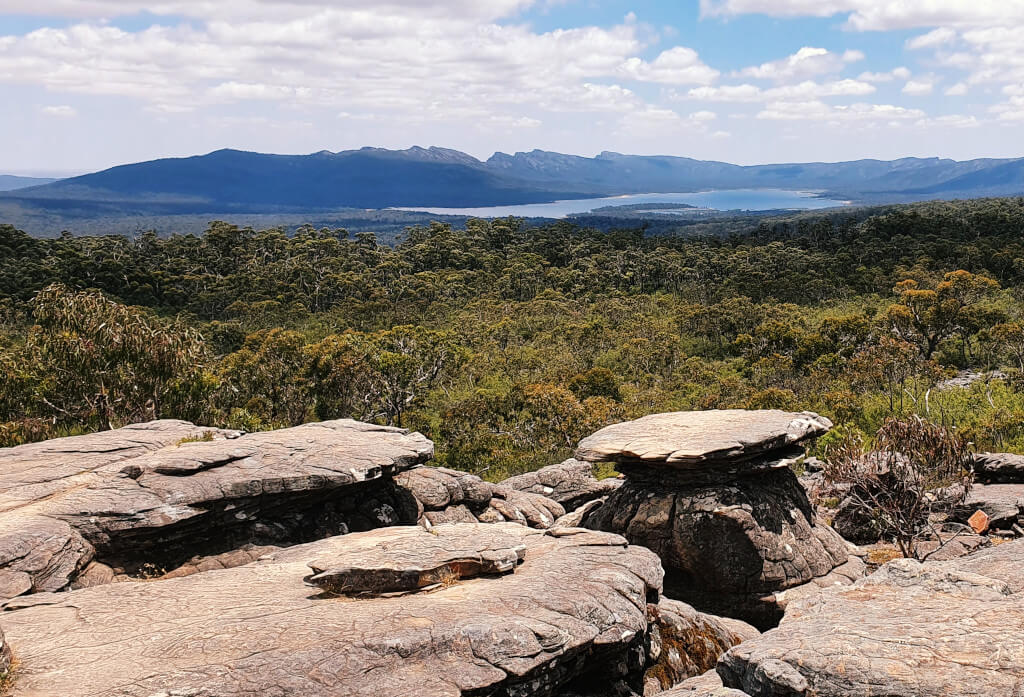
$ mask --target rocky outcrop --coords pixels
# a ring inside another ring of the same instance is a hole
[[[650,632],[649,666],[644,675],[644,696],[657,695],[687,679],[695,677],[713,669],[721,655],[731,647],[760,634],[755,628],[739,620],[717,617],[699,612],[685,603],[663,598],[659,603],[648,605]]]
[[[646,546],[659,555],[666,569],[666,594],[718,615],[738,617],[764,629],[777,623],[782,611],[774,594],[824,576],[847,561],[848,545],[829,527],[818,523],[806,494],[788,464],[802,453],[799,442],[827,431],[831,423],[815,414],[733,410],[661,414],[609,427],[582,441],[576,456],[615,461],[627,480],[603,505],[584,517],[584,526],[621,534],[633,543]]]
[[[599,480],[594,476],[593,463],[574,459],[570,459],[561,463],[544,467],[538,470],[506,479],[500,484],[516,490],[544,496],[558,502],[566,511],[570,512],[593,500],[607,496],[620,486],[623,480],[613,477]]]
[[[60,439],[0,450],[0,597],[7,598],[30,592],[56,591],[67,587],[89,568],[89,585],[114,574],[155,575],[175,569],[193,558],[220,555],[250,544],[267,545],[292,544],[356,530],[417,521],[417,503],[407,491],[394,485],[392,475],[430,459],[434,446],[420,434],[347,420],[338,420],[255,434],[203,428],[181,421],[157,421],[84,436]]]
[[[965,524],[974,513],[980,510],[986,514],[989,528],[1005,530],[1024,523],[1024,484],[978,484],[972,488],[966,500],[955,508],[950,516],[952,520]]]
[[[412,494],[419,506],[419,521],[426,526],[457,522],[514,522],[542,529],[549,528],[565,511],[560,504],[540,494],[518,490],[501,484],[491,484],[470,473],[438,467],[417,467],[398,475],[395,480],[398,485]]]
[[[577,529],[552,534],[515,524],[460,524],[375,530],[289,547],[245,566],[175,579],[111,584],[62,594],[39,594],[10,600],[4,607],[4,627],[21,663],[12,697],[193,695],[197,697],[249,697],[256,694],[278,697],[507,695],[604,694],[616,682],[641,687],[646,651],[648,604],[657,600],[662,571],[655,555],[614,535]],[[428,568],[454,571],[422,587]],[[340,595],[334,591],[359,586],[372,591],[364,595]],[[380,594],[397,580],[405,592]],[[462,573],[464,561],[481,574]]]
[[[974,455],[973,468],[976,480],[985,483],[1015,483],[1024,484],[1024,455],[1004,453],[979,453]]]
[[[1024,679],[1024,542],[1011,542],[954,561],[921,563],[905,558],[888,563],[877,572],[847,588],[831,590],[789,606],[780,627],[728,650],[717,667],[726,685],[741,689],[753,697],[865,697],[884,694],[889,697],[944,697],[950,695],[971,695],[975,697],[1004,697],[1020,694]]]

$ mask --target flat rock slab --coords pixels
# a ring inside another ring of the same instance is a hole
[[[297,498],[307,497],[306,503],[352,485],[364,501],[373,499],[366,485],[431,458],[433,444],[420,434],[347,420],[338,420],[249,435],[198,427],[183,421],[158,421],[90,435],[55,440],[0,450],[0,596],[9,597],[27,591],[53,591],[66,587],[95,556],[115,555],[137,557],[170,547],[181,547],[183,555],[195,543],[214,545],[227,541],[226,530],[261,526],[260,515],[293,517]],[[395,524],[401,516],[378,505],[375,514],[383,524]],[[293,528],[311,527],[309,521],[291,520]],[[269,502],[276,502],[278,510],[268,514]],[[197,549],[186,555],[210,552]]]
[[[966,500],[954,510],[952,518],[955,520],[966,523],[969,517],[977,511],[982,509],[989,518],[989,527],[997,529],[1010,529],[1024,513],[1024,484],[978,484],[973,486]]]
[[[510,535],[500,525],[490,526],[473,525],[468,532],[452,525],[439,525],[428,531],[416,526],[387,528],[372,536],[365,535],[331,539],[322,553],[308,564],[314,573],[309,581],[329,592],[348,595],[378,594],[391,592],[412,591],[439,584],[447,584],[480,575],[512,573],[525,556],[526,547],[519,535]]]
[[[1024,484],[1024,455],[1005,453],[979,453],[974,455],[974,470],[976,478],[981,482],[1001,483],[1015,483]]]
[[[1024,684],[1024,574],[1024,542],[1013,542],[953,561],[920,563],[902,559],[887,564],[876,573],[848,587],[826,591],[816,597],[790,605],[779,628],[730,649],[717,667],[725,685],[741,689],[753,697],[947,697],[954,694],[976,697],[1009,697],[1020,694]]]
[[[717,464],[747,461],[826,433],[833,426],[829,420],[811,412],[794,413],[775,410],[711,410],[657,414],[607,427],[580,441],[575,458],[593,462],[607,461],[651,465],[661,464],[679,469],[710,468]]]
[[[524,561],[513,574],[464,580],[431,592],[365,599],[329,597],[304,581],[311,562],[336,553],[336,542],[327,540],[291,547],[249,565],[169,580],[121,583],[58,594],[26,596],[7,603],[1,620],[19,664],[12,697],[152,697],[157,694],[196,697],[409,697],[453,697],[466,694],[552,695],[581,674],[600,676],[641,650],[647,629],[647,602],[658,594],[663,575],[657,558],[646,549],[630,546],[619,536],[587,531],[563,531],[557,536],[516,524],[486,526],[517,540],[527,548]],[[378,530],[344,536],[344,542],[389,538],[390,531]],[[469,536],[480,534],[472,523],[450,526]]]

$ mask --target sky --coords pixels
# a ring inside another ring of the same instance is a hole
[[[443,146],[486,158],[496,151],[547,150],[591,156],[603,151],[684,156],[745,164],[917,156],[962,159],[1024,155],[1024,0],[156,0],[0,0],[0,173],[64,175],[160,157],[197,155],[225,147],[274,153],[303,153],[364,147]]]

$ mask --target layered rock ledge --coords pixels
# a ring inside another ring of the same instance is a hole
[[[277,697],[519,695],[551,695],[574,690],[589,694],[622,679],[641,681],[646,657],[648,603],[656,602],[662,579],[661,565],[652,553],[611,534],[581,530],[547,533],[515,524],[458,524],[369,531],[291,547],[245,566],[169,580],[120,583],[64,593],[27,596],[6,602],[1,620],[20,663],[12,697],[63,697],[86,694],[96,697],[151,697],[155,695],[188,695],[192,697]],[[472,578],[460,576],[419,591],[362,598],[339,596],[316,585],[318,581],[361,583],[367,570],[407,571],[418,577],[423,569],[469,557],[482,558],[495,550],[512,550],[523,560],[507,570],[503,565]]]
[[[617,533],[656,552],[666,568],[665,593],[716,614],[739,617],[763,629],[775,625],[782,615],[779,592],[825,576],[848,561],[848,545],[832,528],[818,523],[806,493],[789,467],[790,459],[801,454],[800,442],[826,432],[832,423],[812,413],[730,410],[660,414],[609,427],[580,442],[577,458],[612,460],[625,475],[627,481],[599,507],[583,516],[583,526]],[[836,575],[828,582],[849,583],[849,573]]]
[[[54,440],[0,450],[0,598],[64,589],[83,573],[96,580],[114,576],[113,572],[156,574],[171,570],[197,555],[220,555],[248,544],[292,544],[346,532],[417,521],[417,504],[410,493],[394,484],[392,476],[431,458],[434,445],[420,434],[347,420],[330,421],[275,431],[249,434],[198,427],[188,422],[163,420],[89,435]]]
[[[1024,540],[1000,545],[957,560],[923,563],[903,558],[886,564],[876,573],[848,587],[834,589],[790,604],[780,627],[729,650],[717,668],[725,684],[755,697],[947,697],[955,694],[976,697],[1010,697],[1024,690],[1024,548]]]

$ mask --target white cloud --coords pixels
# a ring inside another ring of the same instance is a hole
[[[695,50],[681,46],[677,46],[658,55],[654,61],[648,62],[634,56],[623,64],[621,70],[623,76],[641,81],[668,84],[708,84],[715,81],[720,73],[702,62]]]
[[[702,16],[733,16],[745,14],[762,14],[779,17],[807,16],[826,17],[849,13],[847,24],[850,28],[863,31],[878,31],[924,27],[964,27],[994,25],[1024,24],[1024,1],[1020,0],[701,0],[700,4]]]
[[[691,113],[689,117],[691,121],[698,122],[707,122],[715,120],[718,115],[714,112],[703,110],[697,112]]]
[[[894,69],[888,72],[865,72],[860,74],[857,79],[861,81],[872,83],[877,83],[890,82],[894,80],[906,80],[911,76],[911,71],[905,67],[901,66]]]
[[[967,94],[969,89],[967,84],[963,82],[958,82],[945,90],[944,93],[947,96],[962,96]]]
[[[917,50],[935,47],[950,43],[956,38],[957,32],[947,27],[943,27],[913,38],[906,42],[906,47],[912,50]]]
[[[848,51],[840,55],[823,48],[811,47],[802,47],[799,51],[785,58],[745,68],[737,72],[737,76],[772,80],[781,82],[812,77],[824,74],[835,74],[842,70],[847,63],[863,60],[864,54],[858,51]]]
[[[808,101],[806,102],[777,102],[769,104],[757,115],[757,119],[776,120],[802,120],[832,122],[863,121],[898,121],[925,118],[924,112],[917,109],[909,109],[895,105],[859,103],[851,105],[833,106],[820,101]]]
[[[44,115],[64,118],[71,118],[77,116],[77,110],[70,106],[66,105],[55,105],[51,106],[43,106],[40,110]]]
[[[911,80],[906,83],[902,89],[902,93],[913,96],[925,96],[931,94],[934,89],[934,83],[927,80]]]
[[[684,95],[675,95],[676,99],[686,98],[706,101],[729,102],[761,102],[773,100],[802,100],[841,96],[864,96],[875,92],[876,88],[867,82],[847,79],[823,83],[807,81],[796,84],[764,89],[748,84],[693,88]]]

